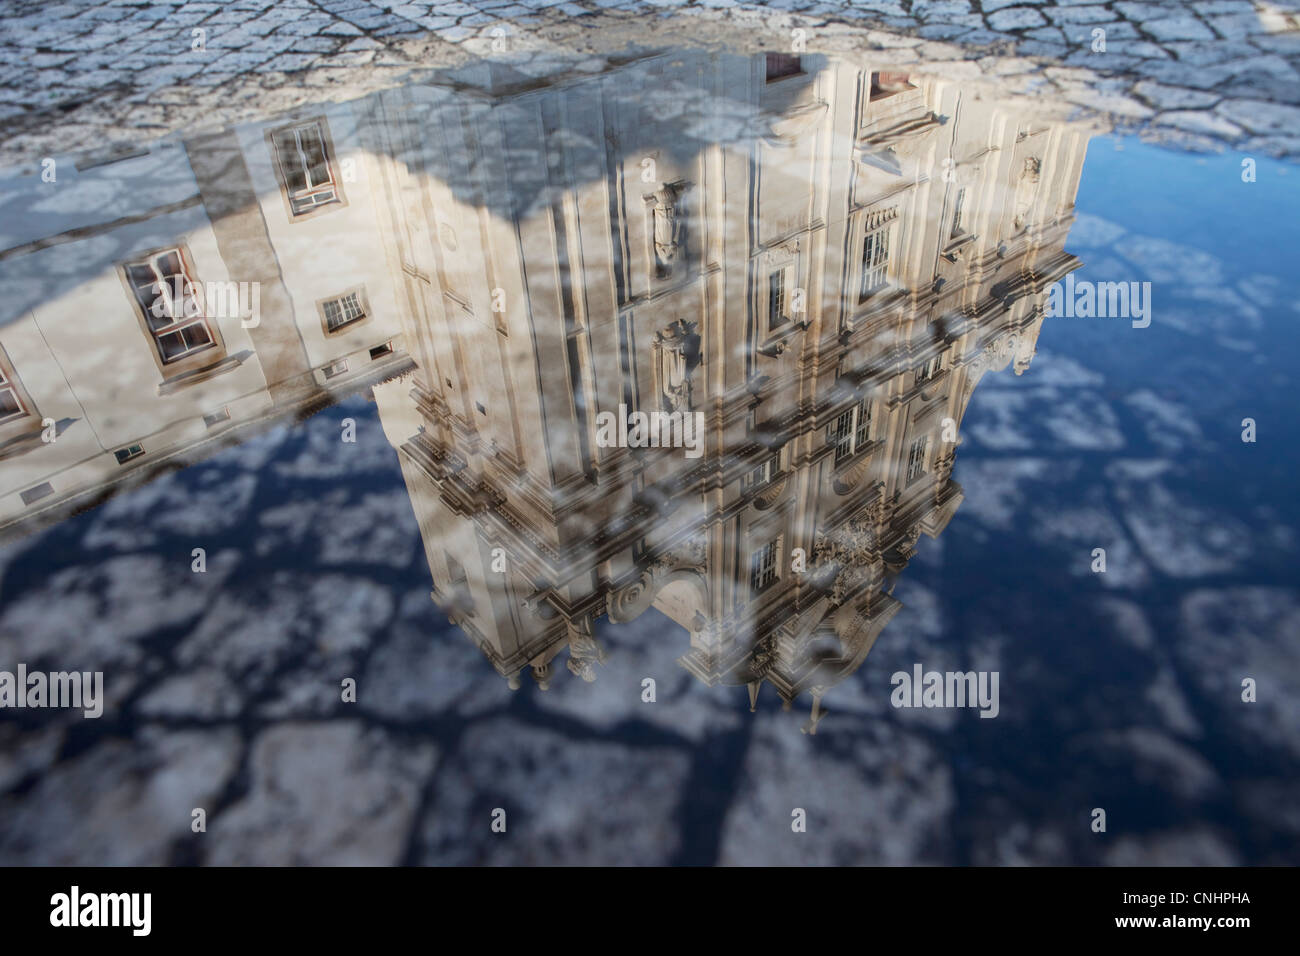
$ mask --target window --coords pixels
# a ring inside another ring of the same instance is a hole
[[[750,560],[750,576],[751,592],[756,593],[761,592],[771,585],[776,579],[778,544],[777,539],[769,542],[757,551],[751,553]]]
[[[170,248],[124,266],[126,276],[156,347],[163,365],[173,364],[200,352],[217,347],[217,342],[200,302],[193,276],[180,249]]]
[[[941,360],[939,356],[934,356],[928,360],[916,371],[915,380],[915,384],[919,386],[931,380],[938,374],[941,364]]]
[[[378,346],[374,347],[369,350],[370,359],[373,361],[393,353],[393,347],[391,341]]]
[[[329,143],[322,120],[271,131],[270,136],[277,167],[293,217],[301,216],[325,205],[339,201],[340,197],[332,166]]]
[[[779,269],[769,274],[768,305],[768,326],[769,332],[774,331],[782,326],[788,321],[786,280],[787,270]]]
[[[801,61],[799,56],[779,53],[766,53],[766,83],[792,76],[798,75],[802,73]]]
[[[42,416],[31,397],[24,388],[4,348],[0,345],[0,441],[6,442],[13,438],[20,437],[42,423]]]
[[[909,74],[898,72],[872,72],[871,77],[871,84],[869,101],[876,101],[906,90],[913,88],[910,82]]]
[[[20,493],[21,499],[25,505],[29,505],[54,493],[54,488],[50,482],[45,482],[40,485],[29,488]]]
[[[16,386],[6,372],[4,366],[0,364],[0,424],[15,420],[26,416],[28,412],[19,394]]]
[[[143,445],[137,443],[124,448],[120,449],[115,452],[115,457],[119,465],[124,464],[132,459],[144,455]]]
[[[207,428],[212,428],[223,423],[232,420],[228,407],[223,407],[221,410],[204,416],[204,423]]]
[[[966,195],[966,188],[962,187],[957,191],[950,235],[950,239],[955,239],[963,234],[963,229],[962,220]]]
[[[780,474],[780,456],[778,452],[751,471],[748,477],[748,483],[751,488],[757,488],[769,484],[774,478]]]
[[[928,437],[921,437],[913,442],[910,450],[906,481],[909,486],[924,473],[924,461],[928,443]]]
[[[366,312],[359,291],[354,291],[334,299],[324,300],[321,304],[326,333],[331,334],[339,331],[345,327],[366,318]]]
[[[333,378],[348,371],[349,365],[345,358],[323,368],[324,379],[328,380]]]
[[[873,230],[868,230],[864,237],[862,249],[860,300],[864,300],[873,293],[886,285],[886,274],[889,257],[889,234],[890,228],[887,224]]]
[[[840,415],[828,430],[828,442],[835,446],[835,464],[838,464],[854,455],[865,447],[869,440],[871,417],[871,402],[865,399]]]
[[[856,408],[857,417],[854,432],[854,450],[861,448],[868,442],[871,419],[871,406],[869,400],[865,400]]]

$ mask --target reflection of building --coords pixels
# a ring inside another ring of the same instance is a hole
[[[434,598],[515,687],[524,667],[545,687],[563,650],[568,670],[592,680],[603,653],[592,634],[598,616],[625,622],[653,605],[690,633],[682,664],[704,682],[748,685],[752,701],[767,680],[787,703],[806,689],[814,699],[814,729],[822,692],[857,668],[899,605],[888,593],[922,533],[938,535],[961,502],[961,488],[950,479],[958,427],[977,381],[989,368],[1028,367],[1041,323],[1043,290],[1079,263],[1063,251],[1088,134],[1071,126],[1020,119],[946,81],[867,71],[812,57],[700,57],[657,57],[575,84],[491,100],[441,101],[417,88],[383,94],[385,115],[409,118],[394,128],[392,169],[405,221],[396,238],[411,321],[405,333],[417,369],[375,391],[387,433],[398,449],[434,578]],[[595,416],[619,408],[704,413],[707,453],[691,461],[679,449],[607,448],[595,439]]]
[[[234,439],[245,427],[307,410],[408,367],[393,295],[393,261],[385,253],[381,178],[354,106],[341,105],[264,126],[251,126],[148,150],[58,161],[54,182],[42,182],[39,170],[7,182],[0,220],[0,531],[28,526],[106,496],[125,479],[148,476]]]
[[[1078,264],[1062,251],[1088,134],[1074,127],[1019,118],[951,83],[805,56],[719,57],[654,57],[564,85],[494,97],[416,86],[60,171],[60,182],[10,193],[0,245],[0,530],[78,504],[163,461],[190,458],[222,433],[316,406],[340,392],[374,383],[386,432],[396,447],[426,547],[437,602],[515,686],[525,667],[546,687],[558,654],[573,673],[592,680],[604,655],[593,634],[599,616],[625,622],[653,605],[691,635],[681,664],[706,683],[773,685],[786,702],[807,689],[815,699],[858,666],[899,605],[889,594],[920,533],[939,534],[962,498],[950,476],[958,427],[977,380],[988,368],[1028,366],[1042,319],[1043,290]],[[679,448],[611,447],[598,436],[597,416],[624,411],[703,419],[706,453],[694,458]],[[15,216],[13,195],[35,204],[39,216]]]

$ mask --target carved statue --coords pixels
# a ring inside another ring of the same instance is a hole
[[[604,664],[606,659],[605,650],[590,632],[590,621],[582,621],[575,627],[570,627],[569,648],[569,659],[566,664],[569,671],[587,682],[594,682],[596,678],[595,663]]]
[[[654,343],[661,404],[665,412],[687,411],[692,406],[690,377],[699,360],[699,336],[695,334],[693,324],[679,319],[664,330],[656,334]]]
[[[678,189],[671,184],[662,184],[654,195],[653,218],[653,231],[655,255],[656,275],[661,278],[670,275],[679,254],[683,240],[684,224],[681,220],[677,206],[679,195]]]
[[[765,678],[776,662],[777,656],[777,642],[775,633],[770,633],[757,642],[751,654],[750,665],[750,672],[754,678],[759,679]]]

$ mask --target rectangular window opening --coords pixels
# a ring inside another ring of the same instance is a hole
[[[144,454],[144,450],[142,445],[137,443],[118,450],[114,453],[118,464],[121,465]]]
[[[338,298],[324,301],[321,306],[324,315],[327,333],[332,334],[347,326],[366,318],[366,313],[358,292],[350,292]]]
[[[779,269],[769,274],[768,305],[768,325],[769,331],[773,331],[785,325],[788,320],[787,305],[786,269]]]
[[[231,420],[231,416],[228,408],[223,407],[221,410],[204,416],[204,422],[206,427],[211,428],[223,423]]]
[[[910,450],[906,482],[909,486],[924,473],[924,461],[929,437],[922,437],[913,442]]]
[[[883,71],[871,73],[869,101],[873,102],[913,88],[910,82],[910,77],[908,73]]]
[[[21,492],[21,498],[25,505],[29,505],[54,493],[54,489],[51,483],[46,482],[42,484],[33,487]]]
[[[751,488],[757,488],[771,483],[780,473],[780,457],[779,453],[772,456],[750,472],[748,481]]]
[[[19,395],[16,386],[10,380],[6,374],[4,368],[0,365],[0,424],[23,417],[28,413]]]
[[[866,233],[863,240],[861,260],[861,273],[860,300],[864,300],[887,284],[886,276],[889,259],[889,226],[887,225]]]
[[[935,356],[926,361],[916,372],[915,383],[921,385],[933,379],[938,373],[940,369],[941,361],[939,357]]]
[[[194,278],[189,271],[179,248],[173,248],[125,265],[124,272],[164,365],[173,364],[217,345],[216,339],[204,311]]]
[[[751,577],[751,591],[755,593],[761,592],[771,585],[776,579],[778,540],[772,540],[756,551],[751,553],[750,565]]]
[[[869,399],[864,399],[852,408],[840,414],[828,429],[827,441],[835,447],[835,465],[854,456],[868,445],[871,419],[871,403]]]
[[[766,82],[771,82],[788,77],[802,74],[801,58],[797,55],[778,53],[766,53]]]
[[[297,217],[338,200],[339,196],[326,136],[321,122],[313,122],[272,131],[271,138],[277,164],[280,169],[293,217]]]

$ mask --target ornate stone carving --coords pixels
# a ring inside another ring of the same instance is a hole
[[[652,212],[656,277],[664,278],[671,275],[680,253],[684,240],[684,225],[678,209],[681,187],[665,183],[654,194]]]
[[[696,332],[696,325],[685,320],[679,319],[656,334],[654,341],[655,372],[661,409],[666,412],[687,411],[692,407],[692,394],[691,377],[699,361],[700,338]]]
[[[545,662],[532,665],[532,675],[540,690],[545,691],[549,689],[552,670],[550,662]]]
[[[950,449],[939,456],[934,463],[934,473],[938,482],[941,484],[949,478],[954,464],[955,456],[955,452]]]
[[[593,682],[596,678],[595,664],[605,664],[606,654],[603,648],[591,633],[591,621],[584,619],[570,626],[569,649],[569,659],[566,664],[570,672],[588,682]]]
[[[839,604],[869,578],[879,556],[879,530],[884,513],[884,503],[878,499],[829,535],[819,532],[814,547],[814,561],[816,565],[835,569],[835,578],[828,589],[832,604]]]
[[[756,643],[751,656],[750,663],[751,673],[755,679],[762,679],[768,674],[775,663],[777,656],[777,639],[775,633],[770,633]]]
[[[692,567],[699,568],[704,566],[707,553],[707,540],[702,536],[694,536],[681,542],[677,546],[658,555],[650,565],[650,571],[654,576],[682,567]]]
[[[620,623],[630,621],[647,609],[653,601],[654,591],[654,571],[650,568],[645,568],[637,579],[614,592],[608,599],[608,614],[611,621]]]

